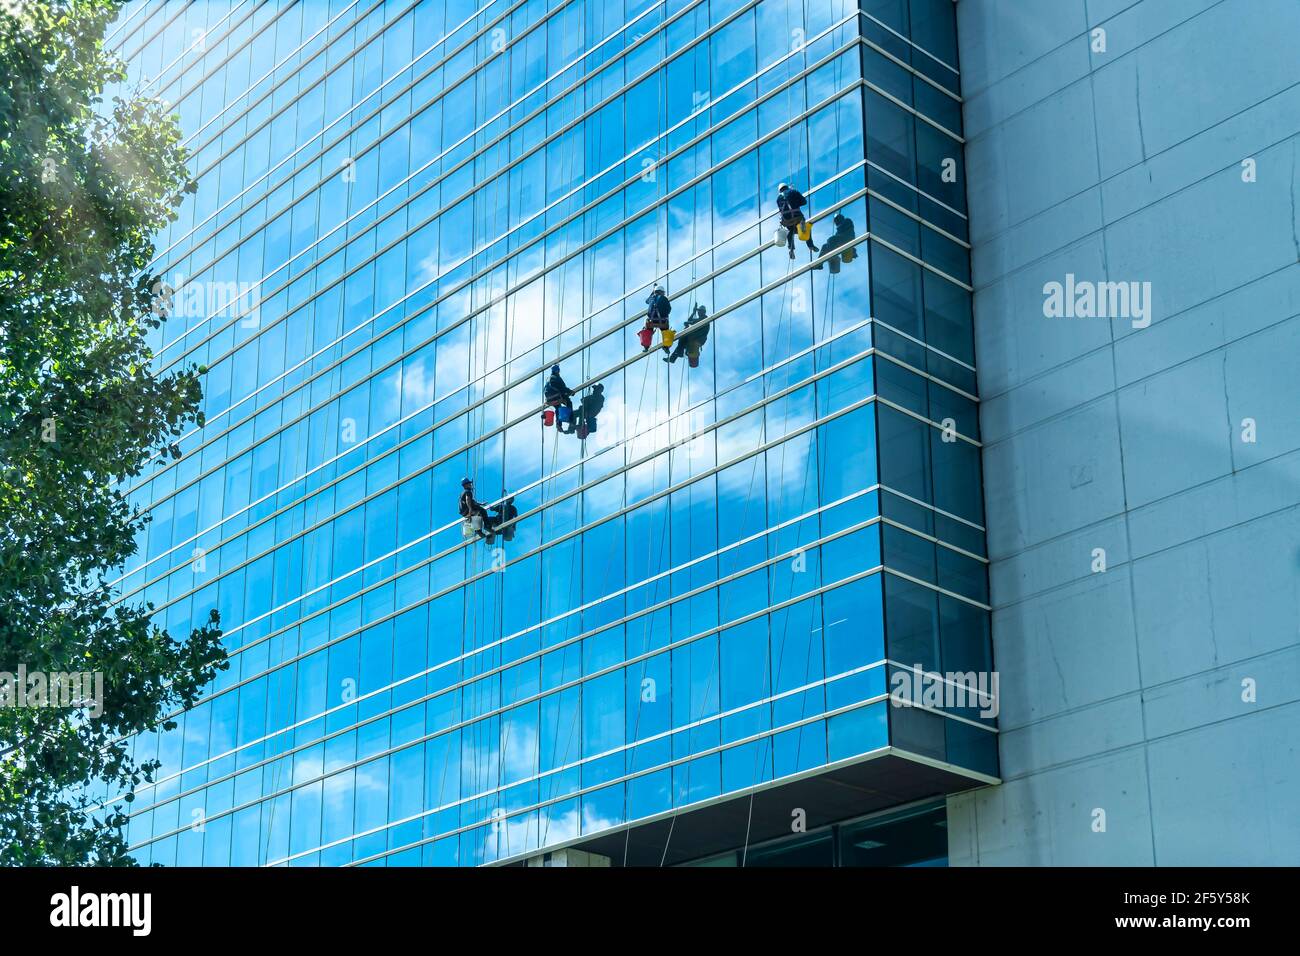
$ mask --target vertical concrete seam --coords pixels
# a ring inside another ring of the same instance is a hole
[[[1140,640],[1138,635],[1133,552],[1124,450],[1122,418],[1119,405],[1115,323],[1113,319],[1108,323],[1112,366],[1112,401],[1114,412],[1124,511],[1123,516],[1131,622],[1138,679],[1138,697],[1143,744],[1142,748],[1148,815],[1148,835],[1152,865],[1158,865],[1154,835],[1154,816],[1149,755],[1149,739]],[[1100,231],[1103,273],[1108,281],[1113,281],[1110,271],[1107,238],[1108,228],[1102,184],[1102,168],[1095,84],[1097,67],[1090,49],[1088,79],[1094,131],[1094,148],[1098,181],[1096,186],[1101,216]],[[1141,133],[1140,101],[1134,101]],[[1144,137],[1142,143],[1143,164],[1147,163]],[[1135,98],[1140,92],[1140,80],[1135,92]],[[1135,58],[1135,76],[1139,61]]]

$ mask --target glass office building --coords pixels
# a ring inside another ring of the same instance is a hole
[[[776,858],[785,839],[831,862],[935,862],[934,840],[872,858],[858,830],[906,835],[943,822],[943,795],[997,781],[996,709],[953,693],[888,696],[923,673],[986,675],[992,670],[955,23],[951,0],[418,0],[145,1],[128,4],[107,40],[130,64],[130,83],[168,100],[179,114],[199,189],[156,243],[173,310],[154,341],[158,366],[206,365],[205,426],[182,440],[183,458],[146,470],[129,497],[154,516],[119,586],[176,633],[219,609],[232,665],[173,731],[139,736],[134,753],[162,767],[130,804],[129,842],[141,862],[171,865],[469,865],[518,863],[567,847],[629,865]],[[638,338],[656,282],[670,295],[675,330],[703,305],[709,336],[677,358]],[[487,541],[465,530],[456,505],[465,476],[488,507],[510,498],[518,516]],[[780,183],[802,190],[817,252],[775,236]],[[553,364],[573,391],[574,418],[545,424],[542,387]]]

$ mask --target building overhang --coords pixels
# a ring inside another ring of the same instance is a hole
[[[647,866],[673,865],[792,834],[796,820],[807,830],[903,804],[999,783],[997,778],[892,747],[885,748],[695,804],[544,848],[544,852],[568,847],[609,857],[613,866]],[[498,861],[497,865],[508,865],[538,855],[538,850]]]

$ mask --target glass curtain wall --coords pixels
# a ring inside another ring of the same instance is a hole
[[[962,177],[949,183],[938,160],[962,155],[951,18],[925,26],[949,0],[882,5],[820,0],[519,0],[148,3],[128,4],[107,42],[130,62],[130,82],[164,97],[179,113],[199,188],[159,241],[154,265],[174,290],[172,316],[153,341],[159,367],[204,364],[206,424],[127,489],[153,519],[118,584],[176,633],[218,608],[232,665],[175,727],[137,737],[134,755],[162,769],[133,795],[128,839],[141,862],[184,865],[478,865],[502,860],[889,745],[886,661],[939,667],[988,657],[987,612]],[[647,296],[657,282],[670,296],[675,330],[703,305],[709,333],[697,355],[642,348]],[[992,733],[959,720],[917,713],[937,722],[940,759],[987,772]],[[778,184],[802,190],[818,255],[774,243]],[[510,501],[518,516],[489,540],[466,534],[456,503],[466,476],[485,506]],[[543,384],[555,364],[574,395],[570,422],[543,423]],[[934,750],[933,727],[910,735]]]

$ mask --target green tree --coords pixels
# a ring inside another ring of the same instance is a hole
[[[120,489],[153,461],[179,457],[176,439],[192,424],[202,425],[200,366],[157,374],[148,338],[166,316],[156,292],[158,277],[144,274],[154,252],[152,236],[173,219],[184,193],[193,191],[176,122],[161,102],[138,95],[104,101],[105,87],[126,77],[121,62],[104,49],[105,30],[120,8],[109,0],[0,0],[0,300],[0,672],[103,674],[102,710],[24,706],[0,673],[0,752],[0,864],[127,865],[123,805],[98,805],[150,778],[158,762],[133,760],[128,735],[156,725],[177,706],[190,706],[225,663],[215,611],[183,641],[150,623],[152,606],[125,604],[113,584],[149,516],[135,512]]]

